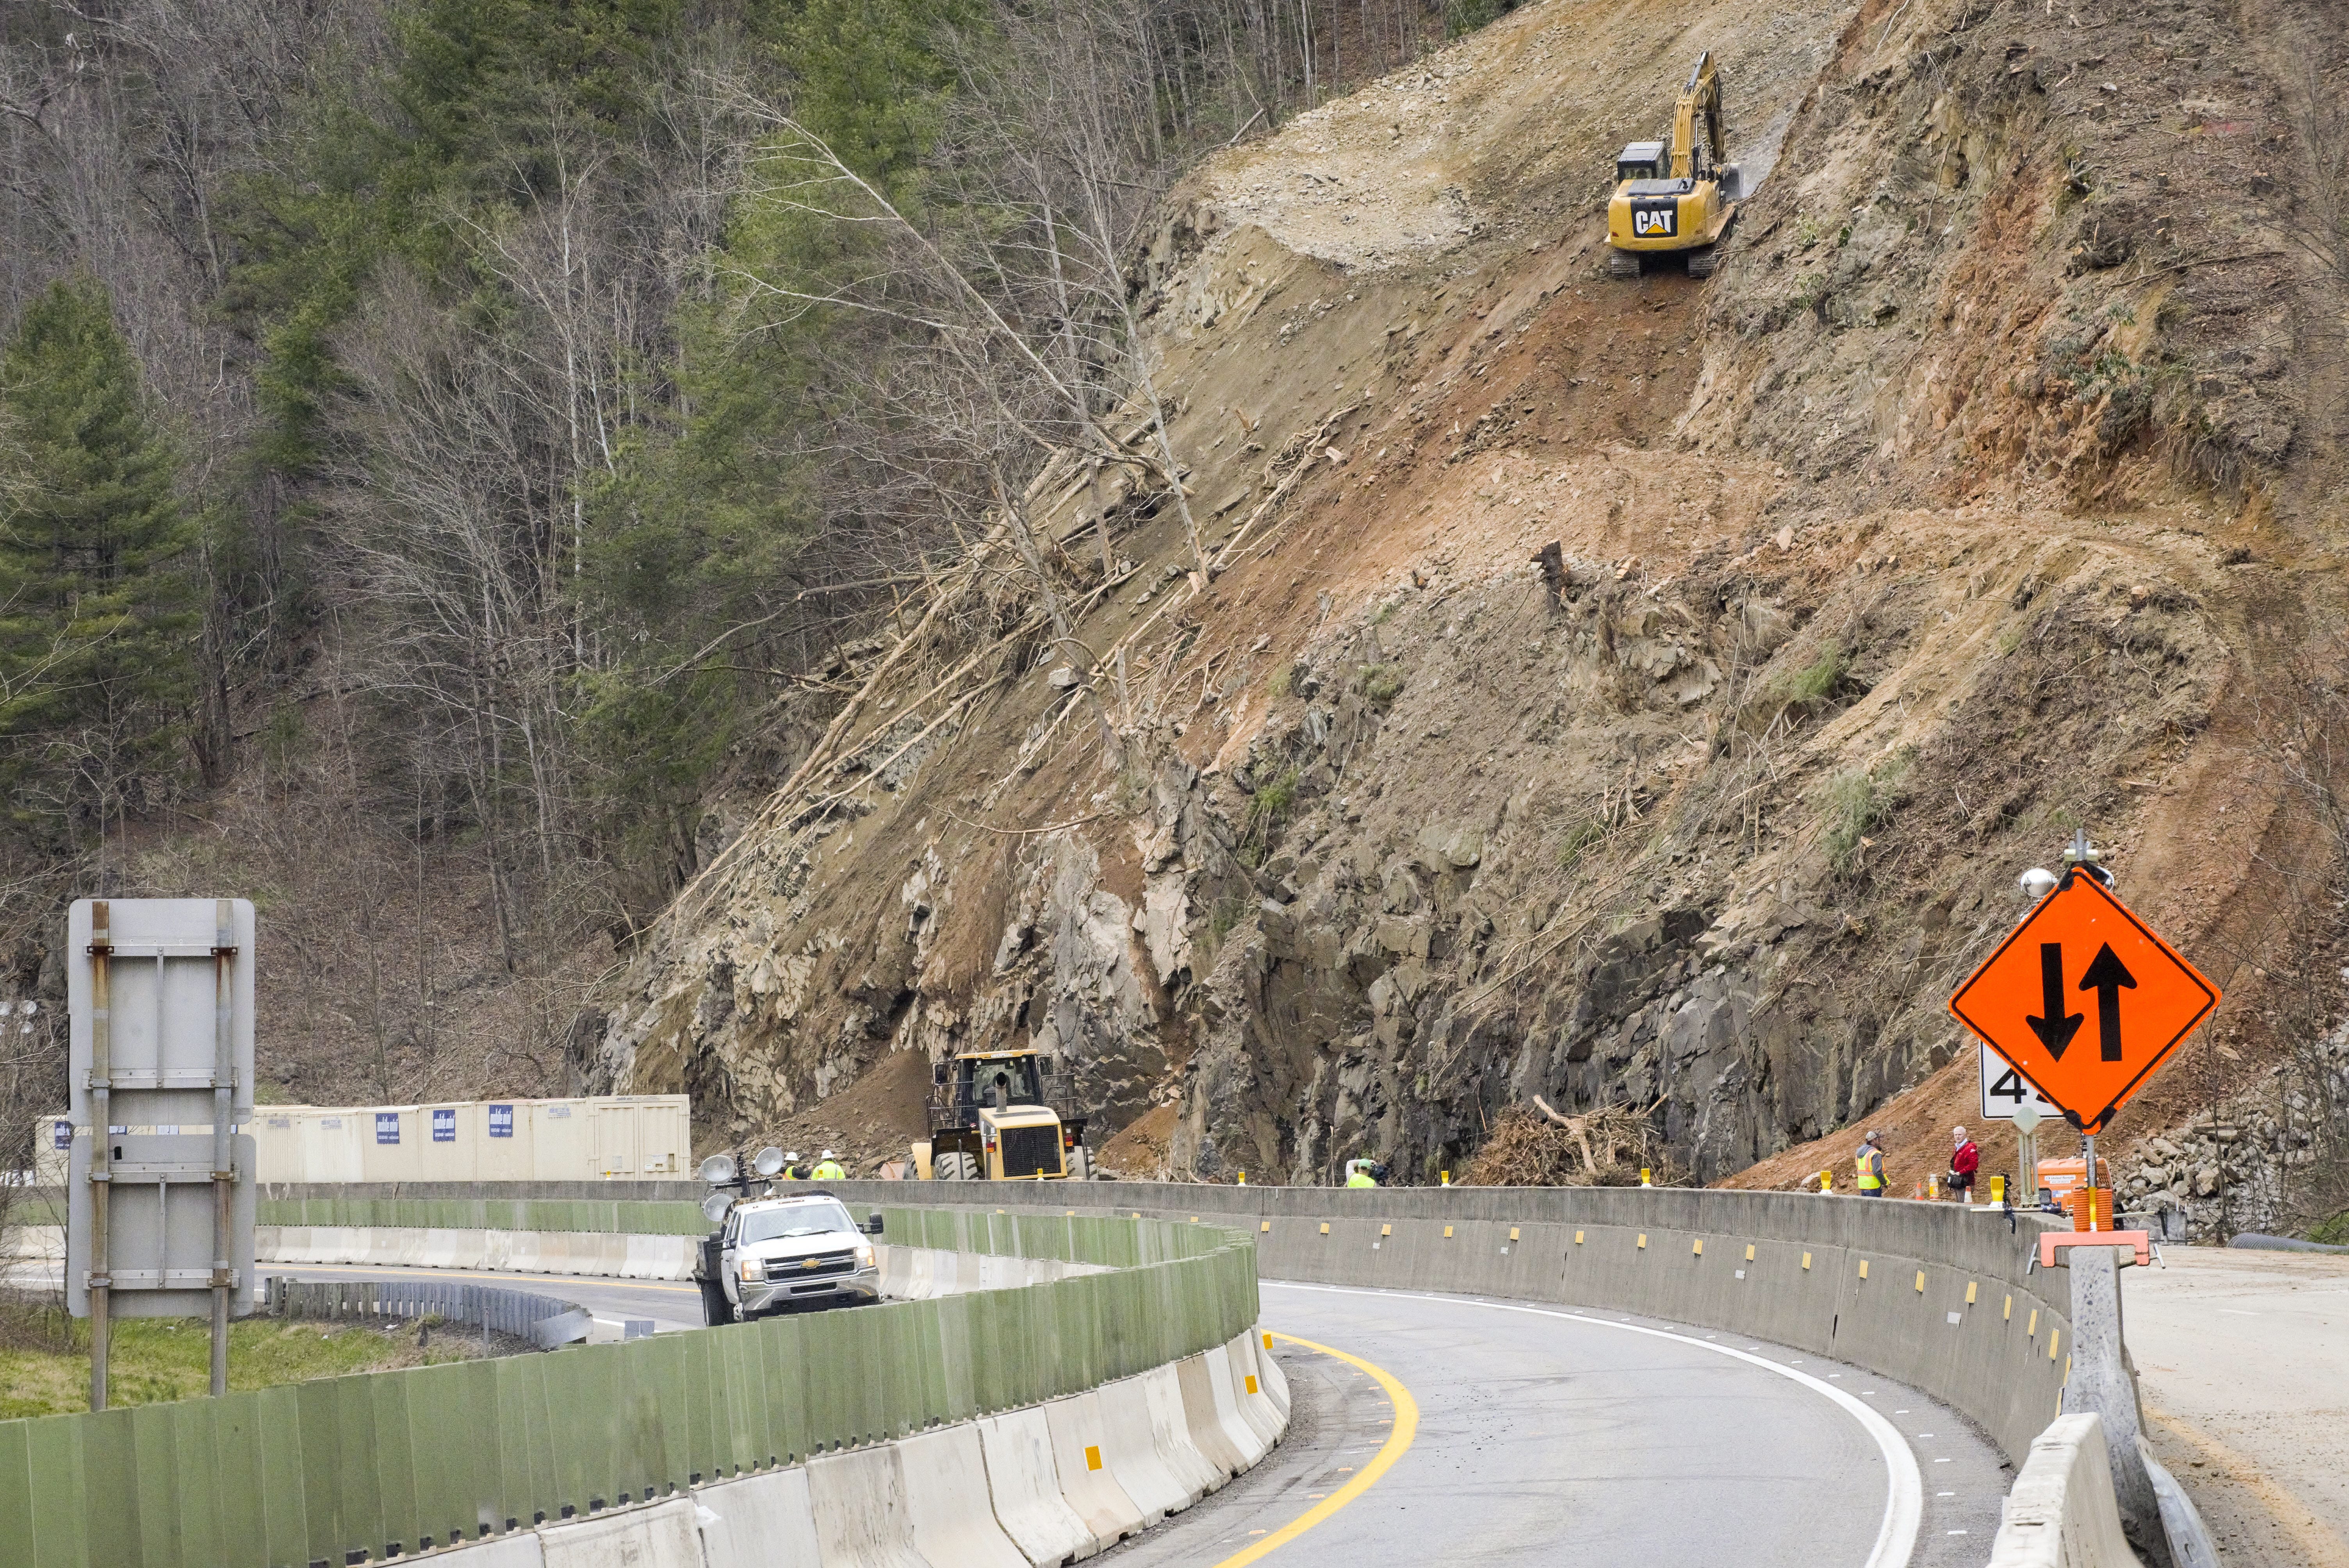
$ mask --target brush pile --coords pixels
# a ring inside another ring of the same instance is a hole
[[[1462,1185],[1637,1186],[1644,1168],[1656,1186],[1672,1184],[1680,1174],[1671,1167],[1650,1115],[1628,1106],[1601,1107],[1578,1116],[1561,1117],[1537,1099],[1535,1107],[1511,1107],[1495,1119],[1490,1137],[1472,1160],[1460,1180]]]

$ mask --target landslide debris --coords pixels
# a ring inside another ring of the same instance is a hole
[[[910,640],[839,744],[854,764],[822,795],[771,802],[663,924],[615,989],[585,1070],[616,1087],[690,1089],[709,1140],[817,1109],[893,1057],[1020,1043],[1068,1058],[1086,1109],[1147,1174],[1314,1182],[1370,1154],[1414,1181],[1464,1168],[1537,1093],[1568,1115],[1641,1106],[1661,1165],[1791,1183],[1857,1119],[1971,1094],[1973,1059],[1941,1003],[2019,909],[2013,879],[2089,826],[2134,903],[2230,992],[2220,1016],[2120,1125],[2119,1141],[2271,1081],[2293,1028],[2265,971],[2313,972],[2342,853],[2281,782],[2277,697],[2337,664],[2341,272],[2285,231],[2349,201],[2309,152],[2322,83],[2342,78],[2344,23],[2322,5],[2264,5],[2253,28],[2214,0],[2122,11],[1971,0],[1785,7],[1548,1],[1209,165],[1178,196],[1135,278],[1214,574],[1195,577],[1168,496],[1056,461],[1026,494],[1090,660],[1048,641],[983,562]],[[1774,162],[1713,281],[1602,275],[1608,162],[1706,46],[1722,55],[1734,137]]]

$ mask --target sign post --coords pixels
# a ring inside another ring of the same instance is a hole
[[[2085,1137],[2090,1204],[2095,1189],[2095,1137],[2219,1004],[2220,993],[2112,893],[2084,840],[2076,843],[2062,878],[1950,999],[1949,1011]],[[2086,1030],[2090,1007],[2095,1016],[2093,1035]]]
[[[92,1321],[91,1409],[106,1408],[111,1321],[124,1315],[210,1315],[212,1330],[211,1389],[226,1392],[228,1321],[252,1308],[254,1249],[253,1142],[234,1130],[252,1116],[254,1033],[253,905],[243,900],[82,900],[70,906],[67,940],[72,1146],[69,1156],[68,1306]],[[202,1136],[179,1130],[210,1123]]]

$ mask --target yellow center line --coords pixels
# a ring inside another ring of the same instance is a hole
[[[1292,1336],[1275,1333],[1274,1337],[1342,1361],[1375,1379],[1385,1389],[1396,1412],[1392,1429],[1376,1455],[1340,1489],[1297,1519],[1219,1563],[1214,1568],[1243,1568],[1322,1522],[1365,1491],[1409,1449],[1414,1438],[1418,1416],[1417,1405],[1407,1389],[1387,1371],[1345,1352]]]
[[[258,1272],[290,1272],[300,1273],[339,1272],[369,1274],[424,1274],[435,1278],[481,1279],[508,1283],[558,1283],[567,1280],[576,1280],[604,1287],[636,1291],[659,1291],[678,1294],[698,1294],[695,1287],[586,1275],[549,1275],[462,1271],[412,1265],[331,1265],[280,1263],[263,1265]]]

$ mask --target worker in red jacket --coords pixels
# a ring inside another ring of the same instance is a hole
[[[1970,1200],[1979,1165],[1980,1154],[1978,1145],[1970,1139],[1963,1126],[1953,1128],[1953,1150],[1950,1161],[1949,1191],[1952,1198],[1962,1202]]]

